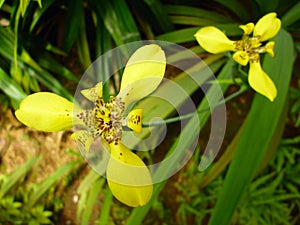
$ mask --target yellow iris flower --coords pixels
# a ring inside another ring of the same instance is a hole
[[[245,25],[241,25],[240,28],[244,31],[243,40],[234,41],[230,40],[224,33],[217,28],[212,26],[204,27],[198,30],[195,35],[196,39],[203,49],[211,53],[216,54],[227,51],[235,51],[232,58],[239,64],[244,66],[249,63],[249,73],[248,77],[249,85],[257,92],[263,95],[272,101],[276,98],[277,90],[273,82],[266,73],[262,70],[260,62],[260,53],[267,53],[273,57],[274,55],[274,42],[271,41],[264,45],[261,43],[274,37],[279,32],[281,25],[281,21],[276,17],[276,13],[272,12],[265,15],[254,25],[252,22]],[[251,32],[254,35],[250,36]]]
[[[72,134],[72,138],[76,141],[87,151],[89,150],[91,145],[96,138],[101,138],[103,144],[110,147],[110,158],[107,165],[106,174],[108,184],[114,196],[120,201],[129,206],[135,207],[144,205],[148,202],[152,195],[153,188],[151,176],[147,167],[141,159],[127,148],[121,141],[122,137],[122,127],[127,126],[136,132],[142,132],[142,119],[143,109],[136,109],[132,110],[125,116],[126,111],[131,103],[148,95],[156,89],[162,80],[165,72],[166,64],[166,60],[164,52],[158,45],[151,44],[142,47],[135,51],[128,61],[124,70],[119,94],[115,97],[111,97],[108,102],[104,102],[102,96],[102,82],[98,83],[94,87],[87,89],[81,91],[81,94],[94,103],[94,108],[85,110],[82,109],[66,99],[53,93],[45,92],[36,93],[28,96],[21,102],[20,107],[15,113],[17,119],[27,126],[41,131],[52,132],[68,129],[76,125],[84,126],[85,129],[77,130]]]

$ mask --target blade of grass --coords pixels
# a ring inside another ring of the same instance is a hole
[[[1,8],[5,1],[6,0],[0,0],[0,8]]]
[[[217,0],[215,1],[221,4],[225,7],[229,9],[242,19],[244,21],[249,21],[249,13],[247,9],[242,5],[241,1],[235,0]]]
[[[68,8],[64,27],[63,40],[63,47],[65,51],[69,52],[71,49],[79,34],[80,30],[80,24],[84,18],[83,5],[83,1],[81,0],[74,0],[72,1],[67,1],[67,6]]]
[[[108,187],[105,191],[104,196],[104,200],[101,211],[101,215],[98,221],[98,224],[108,224],[109,214],[110,216],[110,210],[113,198],[112,192],[111,192],[109,188]]]
[[[125,0],[118,0],[114,1],[110,1],[112,2],[112,5],[115,11],[118,16],[119,20],[123,23],[123,32],[127,32],[123,34],[123,39],[124,43],[128,43],[141,40],[140,34],[131,11],[130,10]]]
[[[82,216],[81,223],[79,224],[85,225],[89,225],[90,223],[90,218],[92,214],[94,206],[97,202],[98,198],[98,195],[102,189],[102,187],[104,183],[104,179],[98,179],[93,183],[91,189],[90,187],[89,193],[87,199],[86,206]]]
[[[99,179],[100,175],[93,170],[90,170],[88,174],[81,182],[77,190],[77,192],[80,196],[80,197],[77,208],[76,215],[77,221],[80,222],[80,218],[85,208],[88,194],[92,184],[93,184]]]
[[[234,21],[230,18],[215,12],[208,10],[203,9],[196,7],[181,5],[166,5],[165,7],[168,13],[168,14],[175,15],[194,16],[194,17],[203,18],[209,19],[211,21],[225,23],[229,23]]]
[[[43,52],[41,55],[40,53],[37,59],[37,62],[41,67],[50,71],[51,72],[58,74],[58,75],[76,83],[79,82],[79,78],[74,75],[71,71],[62,65],[60,64],[55,60],[53,58],[50,54]]]
[[[155,17],[156,17],[158,24],[163,31],[163,32],[167,32],[173,30],[174,28],[168,17],[167,13],[165,9],[165,6],[160,3],[162,2],[155,0],[145,0],[144,2],[148,5]]]
[[[69,93],[55,77],[46,70],[41,67],[29,54],[26,50],[22,49],[22,54],[17,56],[17,70],[21,69],[26,70],[28,74],[38,80],[52,91],[66,97],[72,101],[73,96]],[[15,37],[14,33],[8,28],[0,27],[0,54],[9,61],[14,62],[14,49],[15,49],[13,41]]]
[[[79,26],[78,41],[77,39],[78,54],[80,61],[85,69],[86,69],[92,64],[91,57],[89,51],[89,45],[87,39],[87,33],[86,29],[84,15],[81,20]]]
[[[293,41],[290,35],[286,31],[282,30],[275,38],[276,45],[275,49],[276,55],[273,59],[266,57],[262,66],[268,75],[269,74],[277,86],[278,91],[278,95],[276,99],[273,103],[269,102],[266,98],[257,93],[254,99],[249,114],[246,120],[245,128],[237,147],[236,152],[233,158],[225,179],[222,190],[219,194],[218,200],[208,225],[229,224],[232,216],[242,194],[245,188],[249,185],[259,166],[262,160],[265,155],[273,135],[277,128],[278,123],[285,103],[293,66],[294,58],[294,54]]]
[[[61,167],[51,175],[47,178],[40,184],[39,184],[37,189],[32,194],[27,203],[27,205],[29,208],[33,207],[36,203],[52,186],[55,182],[59,182],[57,181],[66,173],[75,167],[78,163],[79,162],[76,161],[69,163]]]
[[[194,35],[199,28],[200,27],[194,27],[190,28],[186,28],[174,31],[173,31],[156,36],[156,39],[159,40],[166,41],[178,44],[193,41],[195,41]]]
[[[198,26],[196,27],[192,27],[180,29],[166,33],[156,36],[156,39],[159,40],[166,41],[179,44],[182,43],[194,41],[196,40],[194,36],[194,35],[201,27],[202,26]],[[226,33],[226,35],[231,36],[239,36],[243,34],[243,32],[239,27],[237,23],[219,24],[214,23],[213,25],[217,27]]]
[[[96,4],[92,2],[91,3],[94,7],[98,16],[100,14],[106,28],[112,37],[117,46],[134,41],[140,40],[140,35],[131,13],[127,5],[123,0],[113,1],[106,0],[101,4]]]
[[[51,74],[47,71],[40,67],[40,66],[37,62],[33,60],[29,54],[24,50],[23,50],[21,55],[20,58],[19,65],[22,69],[26,68],[28,70],[28,74],[34,77],[43,84],[51,90],[51,91],[61,95],[71,100],[73,99],[73,95],[70,94],[67,89],[65,89],[59,81]],[[30,67],[26,67],[27,64]],[[23,64],[26,63],[26,65]]]
[[[0,199],[2,199],[9,190],[21,179],[27,174],[34,164],[38,159],[38,157],[34,157],[28,160],[22,165],[17,169],[11,173],[8,180],[1,186],[0,191]]]
[[[272,1],[272,4],[269,4],[271,3],[263,0],[255,0],[259,6],[260,11],[263,15],[264,14],[275,11],[278,9],[279,4],[279,0],[276,0]]]
[[[197,16],[185,16],[171,15],[170,18],[171,22],[175,24],[185,25],[202,26],[210,26],[215,24],[215,22],[208,19],[196,17]]]
[[[24,98],[27,96],[27,95],[14,80],[10,77],[0,68],[0,88],[6,95],[15,100],[18,102],[19,102]]]
[[[32,32],[39,21],[44,14],[48,9],[55,1],[56,0],[46,0],[48,1],[43,1],[43,5],[40,4],[40,8],[39,9],[35,11],[35,15],[30,25],[30,31]]]

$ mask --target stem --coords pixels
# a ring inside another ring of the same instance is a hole
[[[205,108],[196,112],[194,112],[181,116],[171,118],[160,121],[149,122],[147,123],[142,123],[142,126],[145,127],[152,126],[156,126],[164,124],[168,124],[176,122],[190,118],[196,113],[199,114],[223,104],[240,95],[248,89],[247,87],[243,86],[238,90],[238,91],[225,98],[223,99],[225,100],[220,101],[214,105],[215,106]]]

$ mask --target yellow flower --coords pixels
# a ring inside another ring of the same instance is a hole
[[[135,109],[130,111],[127,116],[125,114],[128,110],[128,106],[133,102],[147,96],[157,88],[164,76],[166,65],[166,59],[163,50],[158,46],[154,44],[150,44],[139,48],[129,59],[124,70],[119,94],[115,97],[111,97],[108,102],[104,102],[102,95],[102,82],[98,83],[94,87],[87,89],[81,91],[81,94],[94,103],[94,108],[84,110],[62,97],[52,93],[42,92],[30,95],[21,102],[20,107],[15,113],[17,118],[26,125],[35,129],[48,132],[68,129],[75,125],[85,126],[85,129],[77,130],[72,134],[72,138],[76,141],[88,152],[95,138],[101,138],[103,144],[109,147],[110,151],[110,158],[107,167],[106,174],[109,186],[113,194],[117,199],[125,204],[133,207],[145,205],[152,196],[153,187],[150,173],[147,167],[141,159],[122,144],[122,127],[127,126],[137,132],[142,132],[142,109]]]
[[[236,51],[233,55],[233,59],[242,66],[246,66],[250,61],[249,75],[248,80],[251,87],[257,92],[267,97],[270,101],[274,100],[277,94],[276,88],[273,82],[262,69],[260,63],[260,53],[267,53],[273,57],[274,55],[274,47],[275,43],[271,41],[263,45],[263,42],[272,38],[279,32],[281,25],[281,21],[276,17],[276,13],[272,12],[267,14],[260,19],[256,24],[250,23],[239,26],[244,32],[242,40],[234,41],[230,40],[224,33],[217,28],[212,26],[204,27],[198,30],[195,35],[196,39],[203,49],[211,53],[215,54],[227,51]],[[250,36],[251,32],[254,35]]]

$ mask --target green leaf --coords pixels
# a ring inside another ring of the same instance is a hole
[[[42,2],[41,1],[43,0],[36,0],[38,3],[40,8],[44,7],[42,6]]]
[[[179,44],[187,42],[195,41],[196,40],[194,36],[194,34],[202,27],[200,26],[195,26],[197,27],[192,27],[180,29],[166,33],[156,36],[156,39],[159,40],[166,41]],[[242,35],[243,31],[240,29],[238,24],[236,23],[218,24],[214,23],[214,27],[215,26],[225,32],[227,36],[233,36]],[[196,23],[201,22],[201,26],[206,24],[202,24],[203,20],[199,21],[193,21]],[[192,20],[195,18],[188,18]],[[185,19],[187,18],[182,18]]]
[[[1,8],[5,1],[6,0],[0,0],[0,8]]]
[[[230,18],[215,12],[208,10],[203,9],[198,7],[187,6],[181,5],[167,5],[165,7],[169,15],[177,15],[190,16],[200,18],[204,18],[211,21],[213,23],[219,22],[220,23],[229,23],[234,21]]]
[[[79,32],[86,32],[81,30],[80,29],[80,25],[82,21],[84,19],[83,0],[74,0],[72,1],[67,1],[68,5],[66,6],[68,7],[65,24],[64,28],[63,39],[63,47],[65,51],[69,52],[73,46],[74,42],[76,41],[79,34]]]
[[[278,123],[285,104],[290,80],[292,75],[293,63],[295,59],[293,41],[290,35],[286,31],[282,30],[274,40],[276,43],[275,50],[276,54],[274,58],[266,56],[262,66],[266,72],[271,78],[277,86],[278,94],[277,98],[273,103],[261,95],[256,94],[252,104],[251,109],[246,120],[244,131],[237,146],[236,152],[233,158],[228,171],[221,191],[219,194],[218,200],[208,225],[225,225],[230,224],[230,220],[245,189],[250,183],[257,171],[267,151]]]
[[[228,147],[227,147],[225,151],[221,156],[216,163],[215,162],[209,170],[208,173],[203,176],[201,180],[200,188],[203,188],[209,184],[218,177],[219,174],[227,167],[230,162],[231,161],[236,149],[237,144],[240,139],[241,133],[243,132],[245,123],[243,123],[243,124]]]
[[[264,14],[275,11],[278,9],[279,1],[280,0],[273,0],[271,4],[269,1],[261,0],[255,0],[258,5],[259,5],[259,9],[260,9],[259,11],[263,14]]]
[[[245,21],[249,21],[249,16],[248,12],[250,12],[242,5],[241,1],[235,0],[214,0],[217,2],[221,4],[225,7],[228,8],[242,19]]]
[[[92,64],[91,57],[89,51],[89,46],[87,38],[87,33],[85,23],[85,21],[83,17],[81,22],[80,20],[80,31],[78,34],[77,46],[78,48],[78,55],[80,60],[82,64],[84,69],[86,69]]]
[[[174,31],[173,31],[156,36],[156,39],[159,40],[166,41],[178,44],[193,41],[195,41],[195,39],[194,35],[196,32],[200,27],[193,27],[191,28],[186,28]]]
[[[174,29],[172,24],[169,19],[169,18],[165,9],[165,6],[160,3],[160,1],[154,0],[145,0],[143,1],[147,4],[154,15],[156,17],[158,25],[165,33]]]
[[[54,2],[56,1],[54,0],[50,0],[44,1],[44,3],[42,7],[41,0],[38,0],[39,5],[40,7],[39,9],[35,11],[35,14],[33,19],[30,25],[30,31],[32,32],[36,25],[47,10],[53,3]]]
[[[79,186],[77,190],[77,192],[80,196],[80,197],[77,208],[76,216],[78,223],[82,224],[80,222],[80,220],[82,215],[85,209],[87,203],[87,199],[91,188],[97,181],[102,180],[102,186],[104,183],[104,179],[101,179],[101,175],[100,175],[93,170],[90,170],[88,174],[82,181]],[[89,219],[89,215],[87,219],[84,220],[88,221]]]
[[[108,187],[105,191],[104,196],[104,201],[102,206],[101,215],[99,219],[98,224],[108,224],[108,221],[110,213],[111,205],[113,201],[113,196],[111,191]]]
[[[14,80],[9,77],[0,67],[0,89],[8,96],[12,99],[17,100],[15,101],[19,102],[24,98],[27,96],[27,95]]]
[[[24,17],[26,10],[30,2],[30,0],[20,0],[20,5],[22,17]]]
[[[140,40],[140,35],[137,27],[135,23],[132,15],[125,1],[124,0],[110,1],[106,0],[99,4],[94,4],[95,10],[97,15],[101,15],[103,21],[106,28],[112,37],[117,46],[127,43]]]
[[[282,27],[284,27],[285,28],[290,26],[297,21],[300,20],[300,13],[299,15],[300,7],[300,2],[299,2],[293,6],[289,11],[284,14],[281,20],[282,22]]]

